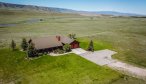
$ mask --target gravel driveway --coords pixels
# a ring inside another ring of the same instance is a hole
[[[90,52],[84,50],[80,48],[76,48],[78,49],[73,49],[72,52],[88,60],[97,64],[101,66],[105,65],[112,68],[113,69],[117,70],[125,74],[135,77],[139,78],[144,79],[146,80],[146,69],[141,68],[133,66],[134,65],[127,64],[114,59],[113,60],[111,56],[114,54],[116,54],[116,52],[112,51],[107,49],[98,51]]]
[[[89,52],[81,54],[79,55],[82,57],[89,60],[90,61],[91,61],[97,64],[102,66],[105,65],[115,62],[116,61],[112,60],[111,55],[115,54],[116,52],[109,50],[106,49],[106,50],[97,51],[93,52]]]
[[[140,78],[146,80],[146,69],[133,66],[133,65],[128,64],[118,61],[117,61],[113,63],[106,65],[116,70],[120,71],[125,74],[135,77]]]

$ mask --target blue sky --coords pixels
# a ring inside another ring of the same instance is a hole
[[[53,7],[65,8],[77,10],[92,11],[114,11],[128,13],[133,13],[142,14],[146,15],[146,0],[0,0],[2,2],[6,2],[19,4],[34,5],[42,6]]]

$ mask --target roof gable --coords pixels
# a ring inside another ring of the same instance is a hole
[[[55,37],[57,36],[49,36],[47,37],[33,38],[32,41],[34,44],[36,49],[43,49],[55,47],[63,46],[64,45],[61,43],[67,44],[65,43],[70,44],[75,40],[73,39],[68,38],[70,37],[64,36],[60,36],[60,41]]]
[[[35,48],[38,49],[42,49],[49,48],[53,47],[62,46],[62,43],[57,40],[54,36],[50,36],[48,37],[44,37],[32,39],[32,41],[35,45]]]
[[[73,42],[75,40],[65,36],[61,36],[61,37],[60,41],[65,44],[69,44]]]

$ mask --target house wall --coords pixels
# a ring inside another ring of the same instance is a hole
[[[58,46],[58,47],[47,48],[43,49],[38,49],[37,51],[38,53],[42,53],[46,52],[49,53],[47,52],[52,52],[57,49],[62,49],[62,46]]]
[[[78,48],[79,48],[79,43],[78,42],[74,42],[72,43],[71,44],[71,49]]]

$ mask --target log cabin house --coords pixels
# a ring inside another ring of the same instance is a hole
[[[49,37],[45,37],[35,38],[31,39],[32,43],[34,43],[34,45],[35,49],[39,52],[51,52],[56,49],[62,49],[63,47],[63,45],[68,44],[70,44],[71,48],[71,49],[78,48],[79,48],[79,42],[66,36],[47,36]]]

